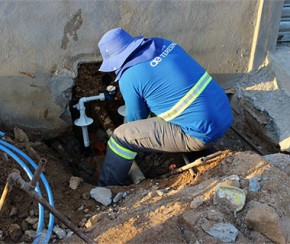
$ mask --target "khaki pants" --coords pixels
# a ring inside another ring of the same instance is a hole
[[[185,152],[200,151],[205,149],[209,146],[196,139],[184,133],[179,126],[167,122],[157,117],[153,118],[126,123],[118,127],[113,133],[112,137],[118,146],[136,152],[170,152],[174,153],[181,152]],[[131,167],[133,161],[131,158],[130,160],[118,155],[107,145],[107,150],[106,155],[101,172],[99,180],[99,186],[116,185],[123,185],[126,178]]]
[[[141,120],[127,123],[120,126],[114,131],[113,136],[116,141],[123,146],[133,151],[154,152],[186,152],[199,151],[204,150],[207,146],[202,142],[197,139],[190,136],[184,133],[180,127],[171,123],[165,121],[157,117]]]

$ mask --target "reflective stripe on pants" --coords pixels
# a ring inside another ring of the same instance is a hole
[[[124,150],[130,152],[132,157],[123,157],[128,154],[117,153],[111,149],[115,147],[108,146],[105,160],[102,169],[99,181],[99,185],[103,186],[110,185],[123,185],[132,164],[134,152],[142,151],[143,152],[183,152],[200,151],[206,149],[207,145],[206,145],[197,139],[185,134],[179,126],[167,122],[157,117],[141,120],[127,123],[120,126],[115,130],[110,140],[120,147],[124,153]]]

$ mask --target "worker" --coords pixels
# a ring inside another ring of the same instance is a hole
[[[133,37],[122,28],[115,28],[104,34],[98,44],[103,60],[99,70],[103,72],[115,72],[122,96],[125,102],[127,123],[121,125],[115,129],[108,142],[105,160],[104,160],[99,178],[99,186],[118,185],[124,185],[126,179],[131,166],[138,152],[194,152],[206,149],[223,136],[232,123],[232,112],[228,98],[223,90],[204,68],[200,65],[177,43],[161,38],[146,38],[142,36]]]

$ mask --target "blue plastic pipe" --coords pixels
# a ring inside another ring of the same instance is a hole
[[[37,164],[29,157],[24,153],[16,147],[2,140],[0,140],[0,149],[10,155],[25,171],[31,180],[33,176],[33,175],[29,168],[27,166],[15,153],[15,152],[23,158],[35,169],[37,168]],[[44,219],[44,211],[43,207],[40,203],[39,206],[39,219],[36,237],[34,241],[34,243],[38,243],[43,227]],[[53,197],[50,186],[43,173],[39,176],[45,188],[48,197],[48,201],[52,207],[53,205],[54,207],[54,202]],[[54,226],[54,216],[50,213],[48,228],[46,234],[44,238],[41,242],[44,243],[48,243],[49,240]],[[37,185],[36,190],[41,197],[41,193],[39,188]],[[0,137],[2,137],[6,134],[0,131]]]
[[[16,161],[26,173],[31,181],[33,175],[32,173],[25,163],[15,154],[10,150],[2,145],[0,145],[0,150],[6,153]],[[44,210],[43,206],[41,204],[37,204],[39,205],[39,219],[38,224],[37,233],[40,233],[41,232],[43,228]],[[38,186],[36,188],[37,193],[41,196],[42,196],[41,192]]]

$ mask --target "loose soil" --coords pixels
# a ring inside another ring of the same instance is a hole
[[[88,196],[90,190],[96,187],[97,178],[105,153],[106,143],[108,136],[95,112],[95,107],[100,106],[106,110],[114,125],[118,126],[124,120],[116,111],[123,103],[113,74],[103,75],[97,72],[99,64],[84,64],[79,66],[79,75],[76,79],[71,105],[72,119],[78,119],[78,112],[72,106],[78,102],[80,97],[96,95],[106,90],[107,85],[114,84],[117,88],[117,92],[110,100],[102,102],[97,101],[87,104],[87,116],[94,118],[94,123],[89,129],[91,144],[90,148],[83,148],[80,128],[74,126],[65,134],[47,141],[38,141],[34,135],[26,135],[16,128],[14,132],[7,132],[6,141],[14,145],[28,155],[37,163],[41,157],[46,159],[45,175],[52,189],[56,208],[87,235],[99,243],[222,243],[219,239],[212,237],[209,233],[210,227],[217,223],[230,223],[239,231],[234,243],[289,243],[290,215],[289,203],[290,197],[290,162],[286,162],[278,167],[273,165],[258,153],[231,129],[226,134],[223,139],[207,151],[187,155],[191,161],[221,150],[222,154],[194,169],[198,174],[194,177],[187,171],[164,178],[159,177],[168,172],[171,167],[185,165],[181,154],[139,154],[136,160],[147,179],[138,184],[132,184],[128,178],[126,186],[106,187],[112,191],[113,197],[122,192],[124,197],[119,201],[108,206],[104,206]],[[31,243],[32,239],[23,235],[24,231],[36,229],[36,224],[27,224],[27,217],[38,218],[38,205],[21,190],[14,187],[8,195],[0,216],[0,243]],[[231,204],[224,199],[216,200],[215,191],[221,183],[237,186],[246,192],[246,203],[241,211],[236,212]],[[20,170],[22,177],[28,181],[24,171],[6,154],[0,151],[0,192],[2,192],[8,176],[14,168]],[[267,220],[267,212],[255,212],[264,224],[252,220],[249,213],[258,204],[266,205],[278,214]],[[76,235],[61,239],[54,233],[50,239],[50,243],[85,243]],[[84,179],[75,191],[68,186],[72,176],[80,177]],[[260,191],[252,192],[249,187],[250,179],[255,177],[259,179]],[[16,237],[11,235],[9,228],[12,224],[19,224],[22,232]],[[56,219],[54,224],[69,232],[69,230],[62,222]],[[265,154],[273,153],[264,148]],[[46,225],[48,221],[48,215],[46,210]]]

